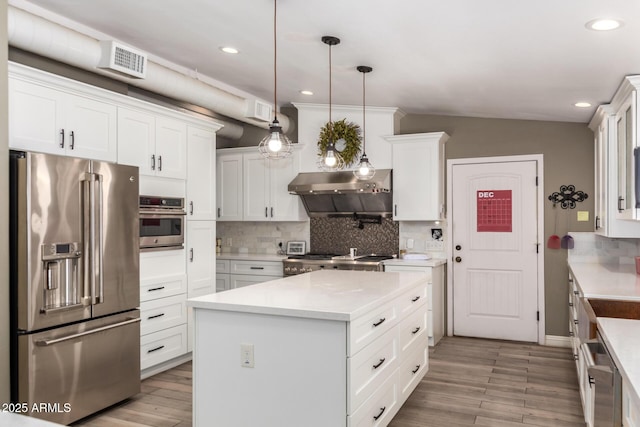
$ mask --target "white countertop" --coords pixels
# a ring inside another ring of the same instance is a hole
[[[436,267],[447,263],[447,259],[437,258],[434,258],[426,260],[414,260],[396,259],[392,259],[383,261],[383,265],[407,266],[428,267]]]
[[[305,274],[297,275],[214,294],[207,295],[187,300],[187,304],[195,308],[288,316],[345,321],[351,321],[400,295],[405,291],[421,282],[428,282],[428,275],[421,273],[388,273],[335,270],[321,270]]]
[[[609,264],[581,263],[569,262],[569,267],[576,279],[578,287],[586,298],[593,298],[615,300],[640,301],[640,275],[636,274],[634,265],[624,264]]]
[[[597,326],[607,347],[611,353],[615,363],[621,374],[627,381],[636,400],[640,400],[640,320],[636,320],[598,317],[597,320]]]
[[[4,412],[0,411],[0,427],[55,427],[62,426],[62,424],[55,423],[24,415],[10,412]]]
[[[281,261],[287,258],[287,255],[267,254],[245,253],[221,253],[216,256],[217,259],[226,260],[254,261]]]

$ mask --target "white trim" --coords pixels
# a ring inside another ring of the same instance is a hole
[[[538,278],[537,282],[539,319],[538,326],[538,344],[545,345],[546,341],[544,271],[545,248],[544,244],[544,166],[542,153],[533,155],[526,155],[453,159],[447,160],[447,191],[446,198],[449,216],[451,215],[452,197],[452,169],[453,165],[510,162],[535,161],[537,166],[536,171],[538,179],[537,204],[537,239],[539,252],[538,257]],[[447,262],[447,336],[453,336],[453,266],[452,262]],[[453,221],[449,220],[446,224],[447,230],[447,258],[453,261]]]
[[[545,341],[544,345],[554,347],[572,348],[572,338],[565,336],[561,336],[545,335]]]
[[[141,371],[141,380],[145,379],[163,372],[178,366],[184,363],[188,362],[192,360],[192,351],[177,357],[161,363],[150,367]]]

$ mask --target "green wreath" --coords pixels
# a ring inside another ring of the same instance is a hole
[[[347,122],[345,118],[338,121],[333,121],[331,127],[329,121],[324,125],[320,132],[319,139],[317,144],[318,148],[318,155],[321,159],[325,157],[327,148],[330,140],[334,141],[334,145],[344,162],[345,166],[350,166],[359,160],[359,156],[362,142],[361,137],[361,130],[360,126],[352,122]]]

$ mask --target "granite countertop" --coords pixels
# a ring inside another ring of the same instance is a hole
[[[428,274],[408,272],[396,273],[388,273],[336,270],[321,270],[305,274],[292,276],[254,285],[194,298],[187,301],[188,306],[196,308],[310,318],[343,321],[351,321],[368,312],[392,300],[417,284],[428,281]]]
[[[418,260],[396,259],[392,259],[383,261],[384,265],[409,266],[426,267],[435,267],[446,264],[447,260],[443,258],[434,258],[426,260]]]
[[[252,261],[281,261],[287,258],[287,255],[268,254],[246,253],[221,253],[216,256],[217,259],[224,260],[229,260]]]
[[[575,278],[578,286],[585,298],[633,301],[640,301],[640,275],[636,274],[634,265],[626,264],[606,264],[569,262],[569,267]]]
[[[630,392],[635,395],[636,401],[640,401],[640,320],[608,318],[599,317],[597,320],[597,326],[607,347],[610,352],[615,363],[622,376],[628,383],[630,387]]]

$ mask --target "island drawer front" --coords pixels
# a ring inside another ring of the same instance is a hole
[[[230,283],[229,285],[231,289],[239,288],[269,281],[278,279],[276,277],[264,275],[236,274],[230,274]]]
[[[145,335],[141,337],[141,370],[148,368],[184,354],[187,352],[187,325],[185,324],[150,334]]]
[[[401,354],[404,354],[407,350],[414,342],[418,342],[420,341],[427,345],[428,334],[427,323],[427,318],[428,312],[424,309],[420,310],[417,310],[404,320],[402,320],[398,328],[400,348]]]
[[[626,427],[640,427],[640,402],[635,396],[631,387],[626,379],[624,378],[622,388],[622,424]]]
[[[400,404],[399,399],[399,393],[397,380],[398,376],[397,368],[376,391],[351,415],[347,416],[347,427],[371,427],[386,426],[397,412]]]
[[[141,315],[141,335],[144,335],[187,323],[186,299],[184,294],[176,296],[140,303]]]
[[[432,282],[432,267],[419,266],[388,265],[384,265],[384,272],[410,272],[423,273],[428,276],[428,282]]]
[[[402,358],[403,361],[399,369],[398,382],[400,393],[400,402],[404,402],[409,396],[426,373],[428,369],[428,348],[425,344],[421,346],[411,347],[411,351],[407,356]]]
[[[140,295],[140,301],[143,302],[180,294],[185,294],[187,291],[187,284],[186,275],[175,276],[167,277],[163,280],[141,280]]]
[[[238,261],[232,260],[230,263],[230,274],[250,274],[272,276],[279,277],[283,277],[283,265],[281,261]]]
[[[216,259],[216,273],[230,273],[230,261],[228,260],[224,260]]]
[[[349,392],[347,399],[347,413],[351,414],[395,371],[398,366],[399,355],[398,346],[398,338],[395,329],[392,329],[352,357],[347,359],[347,385]]]
[[[393,327],[398,323],[398,298],[372,311],[350,323],[348,328],[349,344],[347,351],[347,356],[351,357],[370,343],[377,339]]]
[[[411,289],[398,298],[398,308],[400,316],[402,317],[422,306],[425,304],[430,303],[430,298],[428,298],[428,283],[424,283]]]

